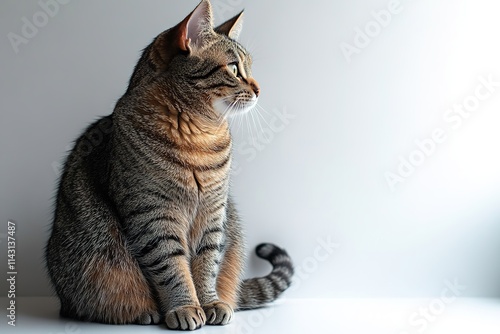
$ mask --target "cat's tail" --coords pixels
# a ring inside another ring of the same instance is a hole
[[[268,260],[272,264],[273,269],[267,276],[255,278],[247,279],[242,282],[238,302],[238,310],[252,309],[264,306],[264,305],[273,301],[284,291],[291,285],[291,281],[294,271],[292,260],[286,251],[270,243],[264,243],[256,246],[256,253],[258,257]]]

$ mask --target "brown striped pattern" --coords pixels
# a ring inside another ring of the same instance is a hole
[[[115,324],[153,324],[162,321],[171,329],[194,330],[205,324],[224,325],[232,321],[234,309],[258,307],[273,300],[289,286],[293,268],[287,253],[269,243],[258,248],[258,255],[272,262],[274,269],[267,277],[242,281],[244,246],[239,219],[229,193],[229,178],[231,166],[231,138],[225,112],[244,112],[254,105],[260,92],[258,84],[251,76],[251,57],[243,47],[235,41],[241,27],[241,13],[214,30],[212,26],[210,2],[203,0],[193,13],[178,25],[162,33],[146,48],[133,73],[127,91],[117,103],[113,114],[96,121],[80,136],[68,158],[59,184],[52,233],[46,249],[47,268],[56,292],[61,302],[61,315],[72,318]]]

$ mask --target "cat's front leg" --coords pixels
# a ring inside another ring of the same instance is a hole
[[[198,243],[195,247],[192,255],[191,266],[194,282],[199,300],[205,313],[207,325],[226,325],[232,320],[234,312],[232,307],[227,303],[219,299],[217,292],[217,279],[222,258],[225,246],[225,233],[224,226],[225,212],[223,207],[220,212],[216,212],[208,217],[202,216],[207,223],[200,225],[205,227],[200,231],[201,236]]]
[[[144,273],[158,294],[167,327],[171,329],[192,330],[199,328],[205,324],[206,320],[205,314],[197,297],[196,290],[191,274],[189,258],[189,249],[186,237],[186,231],[189,225],[188,219],[180,212],[173,210],[165,210],[165,203],[156,209],[150,206],[136,208],[127,214],[127,238],[132,250]]]

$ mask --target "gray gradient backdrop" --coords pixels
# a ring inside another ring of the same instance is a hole
[[[260,112],[234,121],[236,169],[232,189],[246,226],[249,253],[258,242],[272,241],[288,249],[299,269],[294,290],[287,294],[291,297],[400,297],[439,296],[447,280],[457,281],[466,287],[464,295],[500,297],[500,130],[500,61],[498,3],[485,0],[466,1],[406,0],[398,4],[388,0],[312,1],[213,0],[217,23],[246,8],[246,21],[241,41],[255,54],[254,74],[262,87]],[[53,197],[61,162],[70,143],[94,118],[111,113],[114,104],[124,91],[140,51],[160,32],[180,22],[194,7],[198,1],[164,0],[135,1],[129,0],[73,0],[44,15],[38,1],[3,0],[0,4],[0,162],[0,258],[6,263],[6,224],[9,219],[17,221],[18,294],[26,296],[43,296],[51,293],[43,267],[43,248],[48,237]],[[251,255],[246,274],[250,276],[266,273],[268,266]],[[9,33],[29,36],[16,52],[9,40]],[[399,173],[403,174],[392,191],[386,180],[386,173]],[[22,26],[34,20],[40,27],[34,32]],[[0,295],[7,294],[6,280],[0,281]],[[437,144],[428,141],[436,133]],[[348,57],[342,49],[353,52]]]

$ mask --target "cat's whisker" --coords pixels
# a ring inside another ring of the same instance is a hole
[[[265,109],[261,104],[257,103],[256,106],[258,106],[258,108],[268,116],[273,116],[270,112]]]
[[[226,102],[227,105],[224,111],[220,114],[219,119],[226,119],[229,114],[231,113],[232,109],[232,108],[237,100],[237,99],[235,100],[236,95],[234,94],[229,96],[221,98],[220,100],[224,102]],[[229,101],[233,101],[232,102],[228,104]]]
[[[236,118],[238,117],[238,113],[234,114],[233,112],[232,114],[227,116],[227,117],[229,120],[230,128],[233,127],[233,123],[234,123]]]
[[[252,120],[252,123],[255,129],[256,137],[257,141],[260,137],[257,125],[254,114],[255,113],[249,112],[250,116]],[[263,132],[262,130],[261,135]]]
[[[248,130],[251,138],[252,144],[255,148],[256,144],[255,142],[256,140],[252,130],[252,127],[249,121],[249,113],[245,113],[245,122],[246,120]]]
[[[236,132],[239,133],[240,130],[243,123],[243,116],[239,114],[235,115],[235,116],[237,119],[237,123],[238,123]]]
[[[257,46],[257,40],[256,36],[250,36],[252,37],[248,38],[244,44],[246,45],[246,49],[252,54],[252,58],[255,60],[256,59],[255,56],[257,53],[256,44]]]
[[[226,108],[221,114],[219,118],[219,124],[217,128],[218,131],[222,125],[226,121],[227,121],[228,116],[232,113],[233,108],[237,101],[236,99],[235,101],[234,101],[226,107]]]
[[[254,109],[257,114],[264,122],[268,128],[271,128],[271,126],[264,116],[265,115],[262,115],[261,111],[265,112],[261,105],[257,104],[256,103],[255,109]]]
[[[243,105],[243,102],[239,101],[237,105],[235,107],[236,110],[235,111],[231,117],[235,119],[234,121],[237,125],[236,133],[237,131],[238,133],[240,129],[242,124],[243,124],[245,116],[243,114],[245,113],[241,112],[245,109]]]
[[[221,119],[223,120],[227,120],[228,115],[232,112],[235,102],[234,101],[227,105],[227,106],[221,115]]]
[[[256,114],[256,119],[261,131],[261,133],[263,136],[265,132],[262,126],[262,124],[260,120],[260,118],[263,118],[269,128],[269,124],[268,126],[267,122],[262,116],[260,112],[256,106],[252,111],[252,112],[255,111],[257,115]]]

